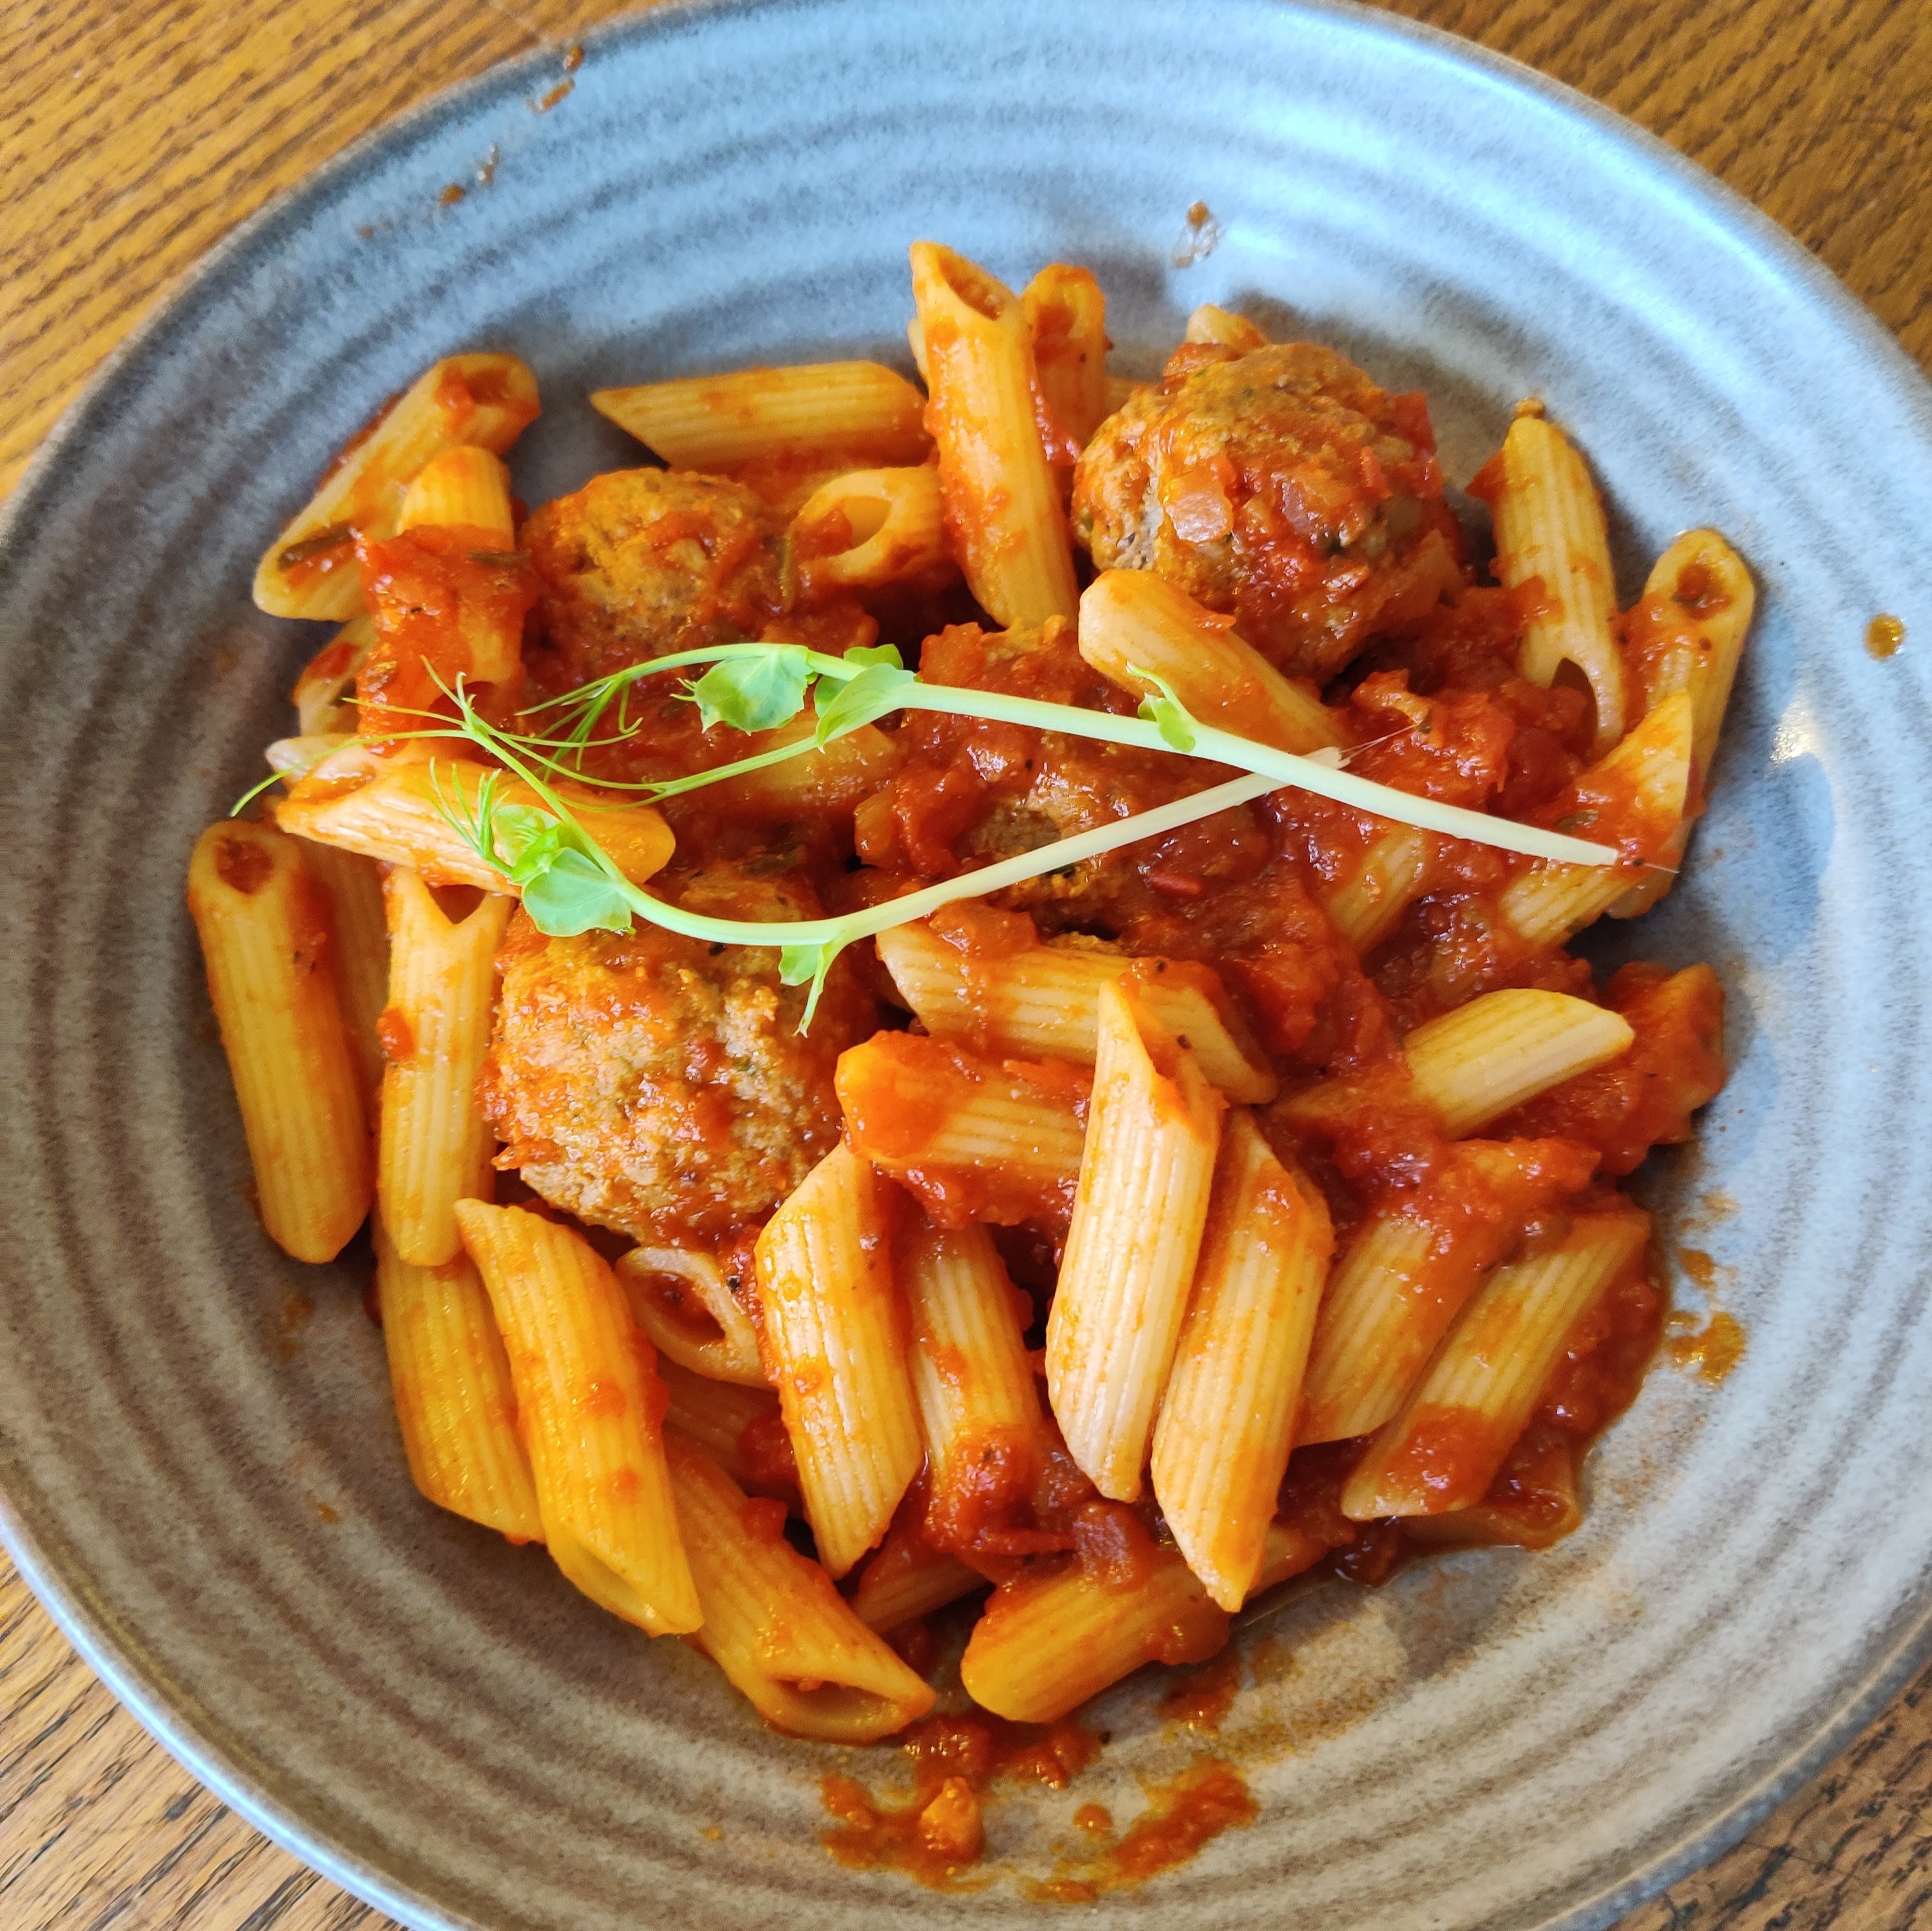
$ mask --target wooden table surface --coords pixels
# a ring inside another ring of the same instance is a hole
[[[351,140],[422,96],[540,44],[562,62],[575,35],[622,6],[595,0],[8,0],[0,14],[0,496],[101,358],[183,272],[235,224]],[[1926,365],[1932,366],[1932,6],[1924,0],[1400,0],[1400,10],[1478,39],[1597,96],[1712,170],[1810,245]],[[153,1744],[85,1668],[0,1556],[0,1926],[34,1931],[379,1931],[389,1923],[261,1838]],[[1622,1931],[1894,1931],[1932,1916],[1932,1671],[1927,1671],[1830,1770],[1714,1866],[1630,1916]]]

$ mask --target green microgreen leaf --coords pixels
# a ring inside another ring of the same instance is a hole
[[[790,721],[802,709],[814,674],[809,651],[799,645],[776,644],[763,647],[758,655],[719,662],[690,686],[690,697],[698,704],[702,725],[707,730],[720,722],[748,732],[770,730]]]
[[[1154,685],[1156,695],[1143,698],[1137,713],[1140,719],[1155,724],[1166,744],[1179,752],[1190,753],[1195,749],[1198,740],[1197,723],[1166,680],[1140,667],[1130,665],[1128,675]]]
[[[550,936],[568,938],[594,929],[625,933],[632,929],[633,908],[630,897],[592,858],[578,850],[567,848],[556,851],[526,881],[521,881],[523,907],[539,930]]]
[[[781,947],[779,974],[782,984],[790,987],[809,982],[810,989],[799,1029],[802,1033],[808,1031],[830,969],[848,941],[838,937],[800,943],[787,943]]]
[[[902,706],[905,695],[917,683],[915,674],[893,665],[874,661],[826,698],[822,680],[817,704],[816,746],[821,746]]]

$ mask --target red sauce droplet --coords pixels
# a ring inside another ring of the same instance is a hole
[[[1906,629],[1902,621],[1894,615],[1882,614],[1875,616],[1867,627],[1864,646],[1868,654],[1876,659],[1884,659],[1895,655],[1905,642]]]
[[[412,1026],[405,1014],[398,1007],[385,1007],[375,1023],[377,1040],[384,1059],[392,1064],[404,1065],[413,1057],[416,1050],[416,1040]]]

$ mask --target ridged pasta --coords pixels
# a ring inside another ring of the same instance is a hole
[[[1047,1380],[1052,1407],[1075,1461],[1105,1496],[1126,1502],[1138,1496],[1154,1416],[1174,1356],[1207,1216],[1223,1104],[1192,1058],[1114,984],[1100,991],[1100,1035],[1091,1111],[1072,1220],[1046,1335]]]
[[[918,1471],[923,1452],[907,1357],[907,1320],[890,1262],[891,1202],[873,1170],[843,1144],[827,1155],[784,1203],[759,1236],[755,1251],[761,1347],[796,1459],[805,1505],[824,1564],[834,1577],[842,1576],[883,1536],[902,1497]]]
[[[229,820],[212,827],[197,840],[188,869],[188,903],[201,941],[208,987],[247,1136],[262,1223],[272,1239],[296,1259],[332,1260],[363,1223],[371,1203],[374,1173],[364,1090],[344,1022],[331,958],[333,944],[328,900],[307,872],[299,842],[263,824]]]
[[[378,1300],[399,1425],[412,1478],[422,1494],[437,1505],[523,1542],[542,1541],[544,1533],[529,1458],[518,1429],[517,1401],[508,1359],[485,1287],[466,1254],[432,1269],[414,1266],[402,1259],[379,1222],[375,1233]]]
[[[932,399],[927,416],[938,446],[940,482],[958,557],[973,594],[1003,626],[1040,626],[1054,616],[1073,620],[1078,603],[1066,521],[1034,416],[1034,352],[1021,302],[994,278],[950,249],[920,242],[910,250],[913,286]]]
[[[662,1437],[664,1396],[649,1343],[638,1333],[609,1267],[579,1234],[526,1210],[466,1200],[455,1210],[465,1247],[484,1281],[506,1347],[548,1548],[564,1576],[595,1602],[654,1635],[691,1632],[703,1617],[680,1529]]]

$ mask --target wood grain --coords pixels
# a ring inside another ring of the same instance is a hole
[[[237,222],[360,134],[418,98],[509,56],[547,45],[561,59],[575,35],[620,8],[588,0],[10,0],[0,18],[0,496],[91,371],[182,272]],[[1932,366],[1932,8],[1921,0],[1394,0],[1396,9],[1527,62],[1622,111],[1718,173],[1792,232],[1867,302],[1920,362]],[[388,1931],[390,1923],[270,1845],[155,1746],[88,1671],[0,1557],[0,1926],[26,1931]],[[1927,1671],[1832,1768],[1713,1866],[1630,1916],[1621,1931],[1895,1931],[1932,1917],[1932,1670]]]

